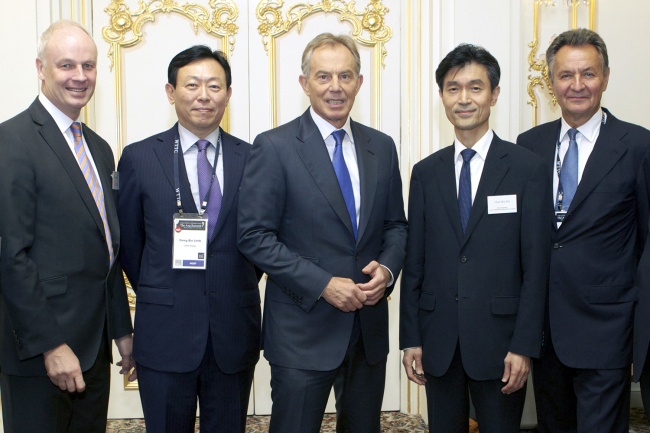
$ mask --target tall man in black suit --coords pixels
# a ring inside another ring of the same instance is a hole
[[[232,92],[230,66],[222,53],[205,46],[194,46],[177,54],[170,62],[166,90],[169,101],[175,107],[179,122],[170,129],[126,147],[119,163],[122,184],[118,207],[124,242],[123,267],[137,294],[134,339],[134,356],[137,366],[140,393],[147,430],[151,433],[179,433],[194,432],[197,398],[200,406],[200,432],[244,432],[247,409],[255,365],[259,359],[261,316],[257,274],[253,265],[237,250],[237,212],[242,174],[251,148],[249,144],[225,132],[219,126]],[[193,245],[192,249],[199,250],[192,265],[198,265],[199,269],[181,268],[173,264],[180,260],[178,235],[192,230],[181,230],[181,224],[173,223],[177,212],[190,222],[207,222],[203,227],[206,238],[202,247]],[[191,219],[190,214],[203,216]]]
[[[525,385],[530,368],[530,358],[539,356],[542,344],[543,311],[547,280],[551,216],[549,194],[550,177],[541,158],[526,150],[498,138],[489,127],[490,107],[496,104],[499,93],[500,68],[495,58],[483,48],[462,43],[444,58],[436,71],[439,93],[448,118],[454,126],[456,139],[453,145],[442,149],[415,165],[412,173],[409,201],[409,232],[406,261],[401,286],[400,347],[405,349],[403,361],[408,377],[416,383],[426,386],[431,431],[455,432],[468,430],[469,393],[475,406],[480,432],[518,432],[525,399]]]
[[[562,112],[561,119],[538,126],[520,135],[516,142],[545,158],[545,170],[553,176],[552,195],[556,217],[553,223],[547,318],[545,326],[545,351],[533,366],[539,432],[628,432],[630,400],[630,366],[632,351],[632,329],[637,292],[634,285],[639,246],[637,228],[648,223],[638,218],[637,182],[644,157],[650,148],[650,132],[641,127],[620,121],[600,105],[602,93],[606,90],[609,77],[607,49],[601,37],[593,31],[581,29],[563,32],[551,44],[546,53],[552,87]]]
[[[127,374],[131,367],[131,320],[122,272],[117,259],[120,248],[120,232],[112,193],[111,174],[114,170],[114,159],[109,145],[79,120],[81,111],[93,94],[96,78],[97,50],[89,34],[78,24],[71,21],[58,21],[43,33],[36,62],[42,93],[26,111],[0,125],[0,203],[0,237],[2,241],[0,316],[0,383],[4,432],[15,432],[105,432],[110,383],[111,340],[115,339],[121,356],[122,373]]]
[[[241,251],[269,275],[264,310],[263,336],[264,353],[271,365],[271,382],[273,403],[270,432],[319,432],[330,389],[335,386],[338,432],[378,433],[388,350],[388,296],[403,264],[407,230],[404,213],[397,153],[392,138],[351,120],[349,114],[362,82],[358,49],[349,36],[336,36],[326,33],[318,36],[308,44],[303,54],[300,83],[312,106],[295,120],[258,136],[255,140],[242,185],[239,219],[239,246]]]

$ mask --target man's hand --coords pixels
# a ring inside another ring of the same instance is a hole
[[[344,312],[350,312],[362,308],[367,298],[366,294],[350,279],[335,277],[332,278],[322,293],[322,297],[329,303],[338,309]]]
[[[510,394],[517,391],[523,387],[528,377],[530,370],[530,358],[525,356],[517,355],[509,351],[504,361],[505,367],[502,382],[507,383],[501,390],[503,394]]]
[[[403,360],[403,364],[407,375],[410,380],[419,385],[424,385],[427,381],[424,374],[421,361],[422,355],[422,347],[417,347],[404,350]],[[415,364],[415,368],[413,368],[413,364]]]
[[[44,352],[44,363],[48,376],[54,385],[58,386],[62,390],[72,392],[76,391],[81,392],[85,390],[85,384],[79,362],[77,357],[66,343],[48,351]]]
[[[365,294],[367,298],[363,305],[373,305],[383,298],[387,284],[390,280],[391,277],[389,271],[377,262],[373,260],[366,267],[362,269],[363,273],[371,276],[371,280],[369,282],[362,284],[358,284],[358,286]]]
[[[128,381],[132,382],[137,379],[137,373],[135,369],[135,360],[131,357],[132,353],[132,334],[127,335],[122,337],[115,340],[115,343],[122,358],[121,360],[116,363],[116,365],[121,367],[119,374],[128,375]],[[129,374],[132,370],[132,372],[129,376]]]

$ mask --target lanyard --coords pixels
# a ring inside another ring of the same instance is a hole
[[[561,142],[560,140],[561,128],[562,124],[561,121],[558,127],[557,138],[557,147],[556,168],[558,179],[557,204],[556,211],[562,211],[563,187],[561,181],[561,163],[559,155]]]
[[[180,145],[179,133],[177,128],[175,135],[174,152],[174,183],[177,205],[180,215],[183,215],[182,203],[181,198],[179,182],[179,160],[182,156],[179,151]],[[200,217],[204,214],[207,207],[208,201],[213,184],[213,181],[216,175],[216,171],[221,145],[221,135],[219,132],[217,142],[215,159],[214,161],[210,187],[206,193],[201,203],[201,208],[199,212]]]

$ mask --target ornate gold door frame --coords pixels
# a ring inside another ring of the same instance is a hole
[[[300,33],[303,19],[318,13],[328,13],[333,12],[340,15],[340,21],[348,21],[353,26],[352,37],[361,45],[374,48],[373,74],[374,78],[374,120],[376,129],[381,129],[381,73],[387,52],[384,44],[392,37],[392,29],[384,24],[384,15],[390,10],[382,4],[382,0],[371,0],[362,13],[355,9],[355,1],[347,2],[343,0],[324,0],[314,5],[307,3],[298,3],[288,7],[285,20],[282,15],[282,8],[285,3],[281,0],[261,0],[257,7],[256,12],[259,22],[258,31],[262,36],[262,40],[269,59],[270,101],[270,128],[277,127],[276,50],[276,38],[288,32],[296,25]],[[364,32],[369,33],[367,37],[362,36]]]
[[[124,4],[124,0],[112,0],[109,6],[103,10],[110,16],[110,25],[102,29],[103,38],[110,44],[108,55],[111,61],[111,69],[115,70],[116,141],[117,154],[119,158],[124,147],[122,76],[122,54],[121,49],[135,46],[141,42],[145,23],[155,21],[155,15],[159,13],[176,13],[188,18],[193,22],[194,32],[198,33],[199,27],[203,28],[207,33],[221,39],[223,51],[228,59],[234,51],[235,37],[239,27],[235,24],[238,15],[238,9],[232,0],[209,0],[210,10],[202,5],[189,3],[181,5],[171,0],[152,0],[148,2],[139,1],[139,10],[133,12]],[[228,132],[229,120],[229,111],[227,107],[221,123],[222,128]],[[132,36],[127,40],[127,34]]]

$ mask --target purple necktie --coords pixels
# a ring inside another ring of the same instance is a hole
[[[199,196],[202,204],[212,183],[212,186],[206,209],[206,213],[209,219],[208,228],[208,241],[212,238],[213,232],[216,225],[222,202],[222,194],[220,185],[216,174],[213,182],[212,178],[213,168],[207,157],[207,148],[211,143],[206,140],[198,140],[196,144],[198,148],[197,165],[199,188]]]

